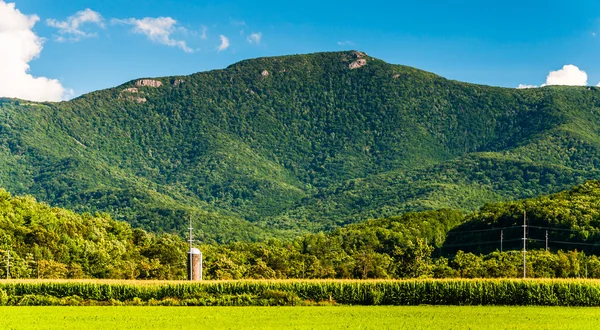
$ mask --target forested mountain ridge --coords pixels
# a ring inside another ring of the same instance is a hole
[[[87,94],[66,103],[35,103],[5,99],[0,102],[0,185],[16,194],[30,194],[43,201],[81,211],[107,211],[117,218],[151,230],[181,231],[190,215],[196,220],[201,240],[213,241],[258,240],[273,236],[292,236],[302,232],[324,230],[365,219],[392,216],[408,211],[447,208],[473,210],[487,202],[529,197],[555,192],[600,176],[597,165],[600,148],[599,123],[600,92],[594,87],[549,87],[521,90],[474,85],[453,81],[409,67],[389,64],[360,52],[348,51],[244,60],[225,69],[178,77],[135,80],[114,88]]]

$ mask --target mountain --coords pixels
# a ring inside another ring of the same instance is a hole
[[[390,64],[357,51],[262,58],[242,61],[227,68],[185,76],[140,79],[61,103],[37,103],[8,99],[0,100],[0,185],[15,194],[30,194],[50,204],[87,212],[108,212],[115,218],[152,231],[184,232],[190,216],[194,221],[199,239],[206,242],[253,241],[273,237],[292,237],[305,232],[317,232],[368,219],[392,216],[405,212],[445,208],[471,211],[486,203],[538,196],[563,190],[590,179],[600,179],[598,168],[600,149],[600,93],[597,87],[554,87],[520,90],[476,85],[448,80],[433,74],[405,66]]]

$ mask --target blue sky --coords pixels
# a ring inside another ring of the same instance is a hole
[[[39,39],[39,49],[25,48],[21,57],[30,67],[26,78],[12,66],[3,70],[0,64],[0,96],[16,96],[33,99],[50,97],[17,93],[15,82],[47,77],[50,81],[34,81],[43,89],[43,83],[54,84],[47,95],[56,95],[59,83],[63,90],[63,98],[117,85],[135,78],[186,74],[225,67],[245,58],[351,49],[357,49],[388,62],[412,66],[458,80],[507,87],[516,87],[521,84],[538,86],[555,80],[559,84],[582,84],[595,85],[600,82],[600,2],[595,0],[559,1],[555,0],[455,1],[312,1],[194,1],[172,0],[89,1],[83,0],[60,1],[36,0],[0,0],[0,61],[14,50],[2,37],[3,33],[22,36],[23,24]],[[2,27],[3,15],[12,17],[18,14],[8,9],[1,11],[9,3],[14,3],[14,7],[30,23],[14,23],[17,27]],[[550,71],[555,71],[554,80],[546,78]],[[4,71],[19,76],[8,82],[10,75]],[[222,36],[228,40],[228,48],[223,42]]]

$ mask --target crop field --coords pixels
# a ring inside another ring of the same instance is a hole
[[[548,307],[499,307],[477,306],[324,306],[302,307],[131,307],[0,307],[0,329],[62,329],[66,328],[79,329],[141,329],[526,329],[530,330],[543,329],[597,329],[600,324],[600,308]]]
[[[420,280],[315,280],[290,280],[276,281],[262,280],[189,282],[97,281],[50,281],[46,280],[0,281],[0,305],[17,306],[47,306],[51,305],[68,306],[172,306],[302,306],[325,305],[385,305],[405,306],[428,305],[453,305],[540,306],[600,307],[600,280],[546,280],[532,279],[526,280],[504,279],[454,279],[444,280],[424,279]]]
[[[476,280],[454,279],[450,280],[414,280],[386,281],[376,280],[356,281],[333,280],[311,281],[299,280],[277,281],[214,281],[198,283],[183,282],[97,281],[0,281],[0,305],[34,306],[39,305],[140,305],[181,306],[286,306],[325,304],[362,305],[519,305],[600,307],[600,282],[592,280],[536,280],[484,279]]]

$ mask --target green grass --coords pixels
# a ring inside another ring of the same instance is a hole
[[[600,308],[532,307],[468,307],[446,306],[384,307],[363,307],[321,306],[323,307],[0,307],[0,329],[62,329],[66,328],[89,329],[286,329],[494,329],[596,329],[600,321]]]

